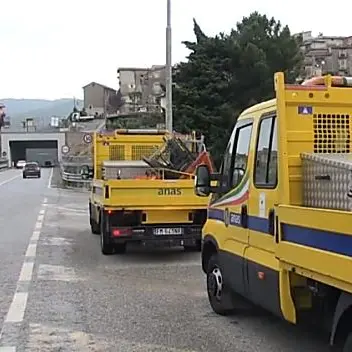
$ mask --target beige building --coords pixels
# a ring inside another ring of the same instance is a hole
[[[122,105],[119,110],[120,114],[125,114],[137,112],[161,112],[160,99],[164,94],[165,90],[165,65],[155,65],[150,68],[118,68],[118,77],[122,102]]]
[[[103,115],[116,112],[117,109],[114,103],[119,93],[114,89],[101,84],[94,82],[92,82],[83,87],[84,93],[84,107],[86,111],[89,115]]]
[[[319,75],[329,73],[337,75],[352,75],[352,36],[347,37],[339,36],[325,36],[320,34],[316,37],[312,37],[312,31],[301,33],[303,41],[302,50],[304,54],[304,74],[305,78]]]

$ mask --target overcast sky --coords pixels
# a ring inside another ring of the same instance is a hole
[[[82,97],[82,87],[92,80],[118,89],[117,67],[130,66],[146,67],[155,64],[164,64],[165,56],[166,0],[1,0],[0,40],[1,45],[0,66],[0,98],[41,98],[54,99],[62,97]],[[187,53],[180,41],[193,39],[192,18],[196,18],[201,27],[207,34],[212,35],[222,31],[227,32],[243,17],[256,10],[274,17],[289,25],[293,33],[311,29],[315,35],[322,31],[326,35],[352,35],[350,6],[348,0],[339,0],[337,9],[338,15],[332,15],[330,6],[321,2],[298,0],[284,2],[277,0],[248,0],[244,1],[224,0],[173,0],[173,61],[177,62],[184,59]]]

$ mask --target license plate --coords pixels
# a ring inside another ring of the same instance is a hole
[[[183,234],[183,229],[181,228],[154,228],[153,231],[154,235],[179,235]]]

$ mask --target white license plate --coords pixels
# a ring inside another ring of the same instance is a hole
[[[154,235],[181,235],[183,233],[182,228],[155,228],[153,231]]]

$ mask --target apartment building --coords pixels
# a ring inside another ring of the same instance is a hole
[[[103,115],[116,112],[118,108],[119,92],[114,89],[101,84],[95,82],[91,82],[83,87],[84,95],[84,108],[86,112],[90,115],[94,115],[103,116]]]
[[[161,112],[160,99],[165,93],[165,65],[155,65],[150,68],[118,68],[118,77],[120,88],[120,92],[122,101],[122,105],[119,110],[119,114],[125,114],[143,112]]]
[[[343,36],[325,36],[321,34],[314,38],[311,31],[301,33],[303,41],[301,48],[304,54],[304,74],[305,78],[309,78],[313,76],[329,73],[337,75],[352,75],[352,36],[345,37]]]

